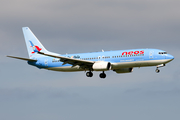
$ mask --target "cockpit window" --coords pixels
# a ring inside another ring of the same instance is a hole
[[[167,52],[159,52],[159,54],[167,54]]]

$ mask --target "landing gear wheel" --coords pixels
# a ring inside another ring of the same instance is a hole
[[[104,73],[102,73],[98,76],[101,78],[106,78],[106,74]]]
[[[92,77],[93,75],[93,73],[91,72],[87,72],[86,75],[88,77]]]
[[[155,72],[158,73],[161,71],[158,69],[156,69]]]

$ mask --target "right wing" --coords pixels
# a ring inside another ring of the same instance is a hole
[[[25,58],[12,56],[6,56],[8,57],[18,59],[27,61],[36,62],[37,62],[37,60]]]

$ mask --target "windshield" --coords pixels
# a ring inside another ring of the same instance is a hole
[[[167,52],[159,52],[159,54],[167,54]]]

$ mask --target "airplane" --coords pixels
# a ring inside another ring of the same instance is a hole
[[[28,27],[23,27],[22,29],[24,36],[29,58],[25,58],[12,56],[6,56],[8,57],[28,61],[26,62],[30,65],[35,66],[40,69],[44,69],[56,71],[66,72],[85,71],[87,77],[92,77],[93,75],[93,71],[103,71],[99,75],[100,78],[106,78],[105,70],[106,71],[107,71],[111,70],[119,74],[120,73],[131,73],[135,67],[143,67],[156,66],[156,70],[154,70],[158,73],[160,72],[159,68],[164,67],[167,63],[171,62],[174,58],[173,56],[169,54],[165,51],[157,49],[135,49],[125,50],[109,51],[105,51],[103,50],[100,52],[85,53],[67,54],[63,55],[52,52],[47,51],[45,48],[33,33]]]

